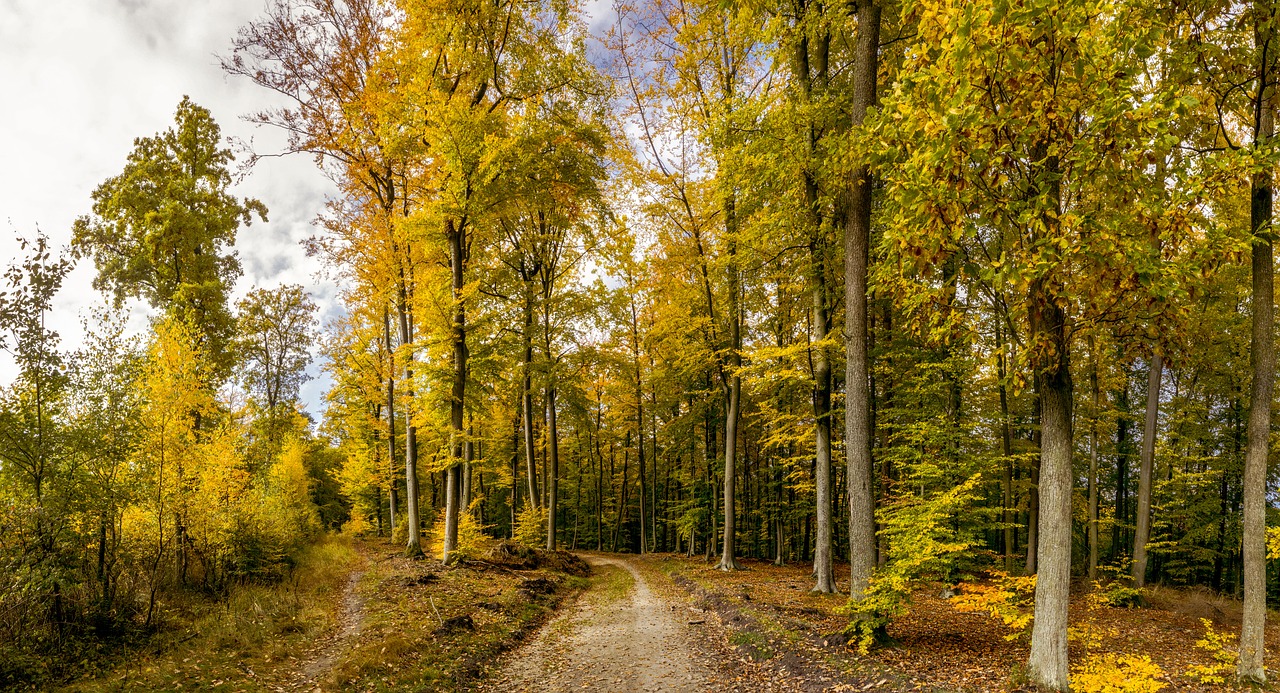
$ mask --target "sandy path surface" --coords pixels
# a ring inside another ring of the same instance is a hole
[[[700,652],[689,643],[684,608],[675,609],[652,592],[639,572],[624,559],[590,555],[585,559],[594,566],[613,566],[628,571],[634,582],[627,594],[620,598],[592,590],[586,594],[566,613],[545,626],[529,643],[515,652],[487,689],[508,691],[706,691],[719,689],[710,669],[700,661]]]
[[[338,615],[337,627],[331,635],[318,642],[318,647],[310,652],[310,656],[300,667],[292,685],[294,690],[321,690],[316,681],[332,669],[345,644],[360,633],[363,627],[363,600],[357,588],[360,580],[364,573],[364,569],[355,569],[349,575],[342,598],[342,608]]]

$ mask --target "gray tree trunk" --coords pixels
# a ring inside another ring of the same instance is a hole
[[[1131,573],[1134,586],[1141,588],[1145,586],[1147,563],[1147,545],[1150,535],[1150,520],[1154,451],[1158,418],[1159,395],[1163,369],[1163,360],[1161,354],[1157,353],[1153,356],[1150,368],[1144,429],[1143,446],[1141,450],[1137,504],[1137,512]]]
[[[391,474],[389,478],[389,536],[394,539],[396,522],[397,506],[397,499],[395,475],[396,470],[395,417],[395,407],[394,388],[395,372],[394,353],[392,349],[389,311],[384,307],[383,313],[384,327],[384,340],[388,358],[387,383],[387,413],[388,445],[389,463]]]
[[[1090,461],[1088,483],[1088,542],[1089,554],[1088,577],[1091,582],[1097,579],[1097,570],[1099,555],[1098,511],[1099,507],[1098,477],[1099,442],[1098,419],[1100,412],[1100,391],[1098,373],[1098,361],[1095,340],[1091,337],[1089,342],[1091,359],[1090,384],[1092,399],[1092,415],[1090,423]]]
[[[1036,551],[1038,567],[1035,594],[1035,613],[1027,671],[1033,684],[1049,690],[1068,691],[1068,616],[1072,538],[1073,442],[1072,419],[1073,392],[1066,313],[1057,300],[1063,290],[1061,284],[1048,277],[1038,277],[1032,280],[1028,295],[1028,309],[1032,336],[1036,343],[1047,346],[1033,360],[1040,382],[1041,460],[1038,482],[1039,522]],[[1054,239],[1061,231],[1056,219],[1061,210],[1057,156],[1044,155],[1047,192],[1055,207],[1043,219],[1049,237]]]
[[[847,492],[849,509],[848,528],[850,545],[851,599],[861,599],[877,560],[872,477],[870,366],[868,352],[868,306],[867,287],[873,187],[869,167],[862,165],[852,179],[844,245],[846,320],[845,327],[846,375],[846,419],[845,424]],[[859,0],[857,8],[858,23],[855,44],[855,68],[853,88],[852,125],[855,129],[863,124],[867,111],[876,103],[879,36],[882,9],[878,0]]]
[[[554,551],[557,547],[556,529],[557,525],[559,452],[558,443],[558,429],[556,415],[556,389],[552,386],[548,385],[545,392],[546,400],[546,432],[548,439],[548,496],[547,531],[546,548]]]
[[[742,364],[741,354],[742,342],[742,312],[740,304],[740,277],[737,262],[737,225],[735,199],[730,193],[724,201],[728,264],[727,272],[729,301],[728,319],[730,352],[729,357],[729,372],[721,375],[728,380],[723,389],[726,397],[726,428],[724,458],[724,529],[721,559],[718,565],[719,570],[730,571],[738,569],[735,544],[736,528],[734,493],[734,481],[736,474],[737,441],[740,412],[741,378],[738,372]]]
[[[451,341],[453,349],[453,372],[450,407],[451,431],[450,461],[448,469],[448,487],[446,495],[445,530],[442,554],[442,561],[448,564],[457,545],[459,510],[461,490],[459,472],[463,463],[464,425],[464,410],[468,360],[468,350],[466,342],[466,315],[463,300],[465,257],[464,229],[452,219],[446,219],[445,224],[445,233],[449,246],[449,254],[452,282],[453,314]]]
[[[406,556],[419,557],[423,552],[421,545],[417,461],[416,427],[412,422],[412,407],[405,414],[406,423],[405,434],[406,518],[407,531]],[[402,275],[399,289],[400,294],[397,306],[402,345],[412,345],[412,337],[408,314],[407,295],[404,279]],[[413,358],[411,351],[405,354],[404,381],[410,388],[406,401],[412,402]]]
[[[1274,271],[1271,232],[1273,196],[1271,178],[1266,172],[1254,173],[1251,188],[1251,227],[1254,235],[1252,253],[1252,316],[1251,361],[1253,373],[1243,483],[1243,529],[1244,599],[1237,676],[1241,680],[1263,684],[1267,680],[1263,663],[1266,608],[1266,558],[1265,553],[1267,464],[1274,376]],[[1274,135],[1274,102],[1270,51],[1271,35],[1270,23],[1276,15],[1270,2],[1255,2],[1259,17],[1255,32],[1259,64],[1255,145],[1266,144]]]

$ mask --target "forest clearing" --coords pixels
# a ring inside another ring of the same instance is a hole
[[[1274,687],[1280,628],[1280,476],[1277,461],[1274,184],[1280,169],[1280,0],[845,0],[224,0],[125,0],[61,9],[41,0],[10,0],[0,8],[0,145],[16,166],[1,167],[0,302],[0,690],[884,690],[1142,693]]]

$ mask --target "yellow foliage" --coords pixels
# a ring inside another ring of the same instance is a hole
[[[1266,550],[1268,559],[1280,559],[1280,527],[1268,527],[1266,531]]]
[[[1068,631],[1068,639],[1079,643],[1087,650],[1099,647],[1104,639],[1119,637],[1118,629],[1100,626],[1089,619],[1078,626],[1069,626]]]
[[[473,557],[481,554],[487,547],[491,540],[483,532],[484,527],[477,521],[473,511],[464,511],[459,513],[457,545],[454,553],[461,557]],[[429,536],[430,549],[436,557],[443,555],[444,534],[445,530],[444,511],[440,510]]]
[[[951,600],[952,607],[961,612],[986,612],[1001,619],[1013,632],[1005,637],[1009,640],[1014,639],[1027,629],[1033,619],[1033,612],[1030,608],[1033,602],[1036,579],[1035,575],[1021,577],[998,573],[994,584],[989,585],[971,584],[962,585],[961,593]]]
[[[1229,675],[1235,669],[1238,653],[1229,649],[1236,637],[1229,633],[1219,633],[1214,630],[1209,619],[1200,619],[1205,629],[1205,636],[1195,643],[1196,647],[1209,652],[1215,661],[1211,665],[1192,665],[1186,672],[1187,676],[1203,683],[1216,684],[1225,684]]]
[[[349,520],[342,525],[341,532],[347,536],[361,536],[373,531],[374,526],[363,513],[352,513]]]
[[[1090,655],[1083,664],[1071,668],[1071,688],[1078,693],[1156,693],[1168,685],[1158,679],[1164,675],[1163,670],[1146,656],[1108,654]]]
[[[546,542],[546,530],[547,516],[545,510],[529,505],[519,513],[516,525],[513,531],[513,540],[523,545],[533,547],[543,547]]]

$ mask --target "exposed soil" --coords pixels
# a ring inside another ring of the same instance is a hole
[[[625,570],[633,582],[624,596],[597,588],[587,593],[571,609],[544,627],[530,643],[515,652],[494,678],[488,689],[508,691],[571,691],[594,690],[625,691],[710,691],[733,690],[706,661],[701,649],[692,642],[689,622],[704,618],[684,605],[671,605],[653,592],[640,572],[624,557],[588,556],[588,562],[597,567]]]
[[[350,574],[345,585],[341,601],[341,608],[337,616],[337,626],[330,635],[319,643],[317,648],[310,653],[310,657],[302,665],[294,682],[295,689],[310,690],[321,690],[316,682],[332,669],[347,643],[360,634],[364,624],[364,601],[358,589],[359,583],[364,574],[364,569],[354,569]]]

